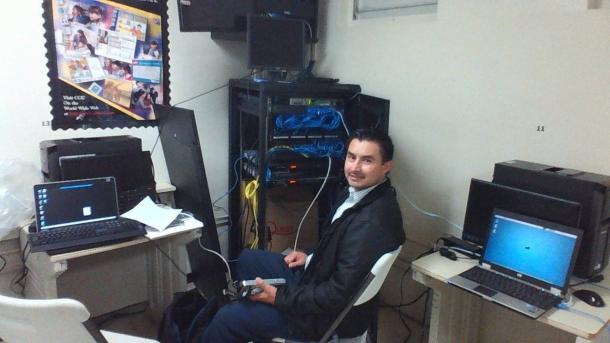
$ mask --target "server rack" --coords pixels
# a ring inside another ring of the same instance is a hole
[[[229,185],[237,184],[259,177],[259,186],[255,192],[258,200],[257,213],[258,223],[255,228],[259,238],[258,248],[265,249],[269,237],[265,217],[267,189],[271,187],[290,187],[295,184],[306,184],[316,188],[320,186],[326,174],[326,167],[322,168],[327,158],[317,158],[311,157],[306,161],[290,151],[277,151],[277,146],[292,146],[317,139],[339,139],[344,142],[347,137],[347,130],[370,127],[375,127],[387,132],[389,121],[389,100],[383,99],[362,94],[359,85],[348,84],[308,82],[304,83],[264,82],[242,79],[231,79],[229,85]],[[287,134],[278,132],[275,123],[277,116],[287,113],[302,113],[312,106],[331,106],[342,113],[343,121],[339,128],[330,131],[316,130],[306,130]],[[229,232],[229,255],[234,259],[243,248],[240,220],[241,210],[241,195],[239,191],[229,193],[229,215],[233,226]],[[306,162],[311,168],[302,174],[292,174],[290,168],[283,168],[281,163],[288,163],[292,158]],[[334,156],[332,162],[331,179],[336,182],[342,178],[343,157]],[[319,213],[323,216],[328,212],[329,208],[320,208]],[[274,173],[270,172],[270,164],[274,167]],[[238,173],[234,173],[234,165]]]

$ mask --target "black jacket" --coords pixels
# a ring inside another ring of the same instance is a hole
[[[290,287],[279,288],[276,295],[275,305],[289,317],[288,324],[289,334],[295,337],[313,340],[319,339],[329,327],[357,290],[361,282],[380,256],[395,249],[405,241],[401,214],[396,198],[395,191],[388,179],[374,189],[333,223],[325,225],[320,240],[314,250],[313,258],[298,284]],[[371,301],[352,308],[336,331],[340,337],[354,337],[360,335],[368,328],[375,313],[377,305],[375,297]],[[347,189],[339,199],[338,206],[347,198]]]

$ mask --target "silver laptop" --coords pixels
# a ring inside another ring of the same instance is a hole
[[[449,279],[448,283],[477,294],[486,299],[499,304],[533,318],[537,318],[548,310],[561,302],[567,291],[569,279],[573,269],[581,239],[582,231],[577,229],[546,221],[501,210],[495,209],[492,215],[488,239],[478,265],[460,274]]]

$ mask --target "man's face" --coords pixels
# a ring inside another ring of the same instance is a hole
[[[391,169],[392,165],[392,161],[383,162],[379,145],[373,142],[364,140],[353,139],[349,145],[344,167],[345,176],[349,184],[357,190],[368,188],[383,181],[386,175]]]

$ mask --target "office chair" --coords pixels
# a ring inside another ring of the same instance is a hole
[[[8,343],[28,342],[33,343],[63,343],[67,342],[92,343],[100,342],[109,343],[152,343],[158,341],[112,332],[98,330],[90,319],[90,314],[83,304],[73,299],[42,299],[38,300],[17,298],[0,295],[0,338]]]
[[[366,331],[360,336],[352,338],[338,338],[335,332],[336,329],[353,306],[357,306],[371,300],[379,291],[388,274],[390,269],[401,250],[403,246],[399,246],[396,250],[386,253],[379,258],[370,271],[364,278],[358,291],[350,300],[344,309],[340,313],[331,326],[326,332],[319,343],[333,342],[334,343],[365,343],[367,338],[368,331]],[[300,343],[300,342],[287,339],[274,339],[273,342]]]

